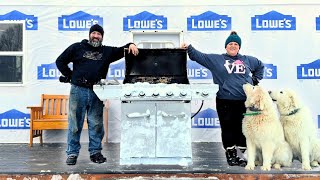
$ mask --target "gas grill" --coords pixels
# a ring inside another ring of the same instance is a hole
[[[135,56],[131,54],[126,54],[126,62],[125,60],[126,68],[126,75],[123,84],[130,83],[143,82],[147,82],[152,84],[161,83],[170,84],[174,83],[183,84],[189,84],[189,81],[187,77],[187,67],[186,63],[187,55],[185,50],[181,49],[139,49],[139,55]]]
[[[128,54],[128,50],[125,50],[125,77],[122,84],[103,80],[92,88],[102,102],[108,99],[116,99],[121,101],[121,130],[120,153],[120,165],[137,164],[171,164],[188,165],[192,163],[191,134],[191,100],[200,100],[213,99],[218,89],[217,85],[210,83],[189,83],[187,76],[187,54],[185,49],[139,49],[139,55],[135,56]]]

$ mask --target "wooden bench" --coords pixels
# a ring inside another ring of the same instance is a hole
[[[69,95],[57,95],[41,94],[41,106],[32,106],[26,107],[31,110],[30,117],[30,141],[29,146],[32,147],[34,138],[39,137],[40,139],[40,144],[43,145],[43,130],[51,130],[68,129],[68,119]],[[107,101],[104,111],[105,137],[106,143],[108,140],[108,112],[108,102]],[[86,120],[85,121],[83,129],[87,129],[88,127]]]

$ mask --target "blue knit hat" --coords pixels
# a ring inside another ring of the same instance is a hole
[[[238,46],[241,47],[241,39],[237,34],[235,31],[232,31],[229,36],[226,40],[225,45],[225,49],[229,43],[232,42],[236,42],[240,45]]]

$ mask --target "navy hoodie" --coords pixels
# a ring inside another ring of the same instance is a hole
[[[233,57],[226,54],[209,54],[203,53],[197,50],[189,44],[187,51],[190,59],[197,62],[211,71],[214,83],[219,85],[219,90],[217,93],[217,98],[221,99],[236,100],[246,100],[246,96],[243,89],[243,84],[248,83],[253,84],[253,78],[259,80],[263,78],[264,69],[264,65],[261,61],[254,57],[245,55],[238,54]]]
[[[88,44],[88,40],[85,39],[80,42],[72,44],[57,58],[56,63],[57,67],[62,74],[67,77],[71,78],[71,83],[80,86],[84,86],[88,87],[88,84],[93,84],[106,77],[109,68],[109,64],[124,57],[124,48],[128,48],[131,43],[126,44],[125,46],[119,47],[104,46],[94,47]],[[73,63],[73,71],[68,66],[69,63]],[[88,83],[85,85],[84,82]]]

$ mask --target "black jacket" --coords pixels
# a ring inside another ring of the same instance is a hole
[[[96,83],[102,79],[105,79],[109,68],[109,64],[124,57],[124,48],[128,48],[131,43],[129,43],[124,46],[120,47],[102,46],[98,47],[94,47],[88,44],[88,40],[82,40],[81,42],[75,43],[71,45],[57,58],[56,63],[57,67],[62,74],[67,77],[71,79],[71,83],[79,86],[88,87],[92,87]],[[73,63],[73,69],[69,68],[69,63]]]

